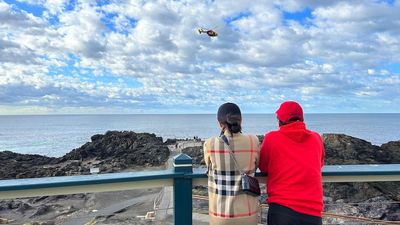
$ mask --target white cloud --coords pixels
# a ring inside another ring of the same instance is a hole
[[[369,75],[374,75],[376,73],[374,69],[368,69],[367,71]]]
[[[399,4],[392,5],[370,1],[291,1],[256,1],[250,5],[245,1],[186,2],[172,1],[153,1],[149,2],[129,1],[100,5],[90,1],[80,1],[67,11],[65,0],[49,1],[27,1],[27,3],[42,5],[46,10],[40,18],[1,1],[0,6],[1,31],[0,36],[0,105],[6,105],[10,109],[19,106],[24,109],[28,104],[50,110],[54,107],[71,110],[75,107],[78,111],[104,107],[105,102],[110,107],[153,111],[155,105],[168,108],[206,109],[210,105],[216,105],[228,99],[243,104],[256,111],[275,109],[274,105],[287,98],[295,98],[309,105],[323,104],[320,108],[331,109],[343,102],[328,100],[346,97],[353,102],[382,101],[398,93],[399,83],[394,71],[384,65],[400,64],[400,23]],[[308,25],[303,25],[298,21],[285,21],[282,10],[293,12],[303,11],[307,6],[312,12],[312,18],[308,18]],[[216,39],[197,34],[196,28],[202,27],[215,28],[219,35]],[[50,22],[54,16],[59,22]]]
[[[15,11],[14,12],[13,7],[4,2],[0,2],[0,28],[4,29],[23,28],[27,29],[37,27],[42,27],[45,25],[43,19],[39,18],[36,17],[31,14],[23,12]]]

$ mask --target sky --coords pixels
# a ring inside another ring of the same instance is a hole
[[[400,113],[400,0],[354,0],[350,1],[322,0],[255,0],[249,1],[213,0],[156,0],[152,1],[104,0],[0,0],[0,115],[29,114],[76,114],[179,113],[215,113],[220,105],[226,102],[238,103],[243,113],[273,113],[284,100],[297,100],[307,113]],[[217,38],[197,33],[197,28],[212,29],[218,33]]]

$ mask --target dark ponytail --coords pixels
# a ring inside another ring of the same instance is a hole
[[[226,125],[225,127],[226,127],[231,134],[237,133],[241,132],[242,128],[241,127],[241,122],[242,118],[241,116],[241,112],[239,108],[236,104],[232,103],[226,103],[222,105],[221,105],[218,110],[217,118],[219,122]]]
[[[232,124],[227,123],[227,127],[230,132],[230,133],[234,134],[232,133],[237,133],[241,132],[241,125],[238,123],[236,122]]]

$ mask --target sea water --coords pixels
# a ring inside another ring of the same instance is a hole
[[[6,150],[21,153],[38,154],[50,156],[61,156],[75,148],[79,147],[85,143],[90,141],[90,137],[96,134],[103,134],[109,130],[128,131],[154,133],[164,139],[171,138],[192,138],[196,136],[203,139],[220,134],[215,114],[168,114],[164,115],[154,114],[148,115],[136,114],[134,115],[49,115],[19,116],[0,116],[0,151]],[[370,142],[376,145],[380,145],[389,141],[400,140],[400,113],[391,114],[305,114],[305,121],[309,129],[322,133],[341,133],[360,138]],[[249,114],[243,116],[243,133],[262,135],[269,131],[277,129],[277,121],[274,114]]]

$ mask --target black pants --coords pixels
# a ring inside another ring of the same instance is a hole
[[[303,214],[281,205],[273,203],[272,202],[269,206],[267,224],[270,225],[322,225],[322,218],[320,217]]]

